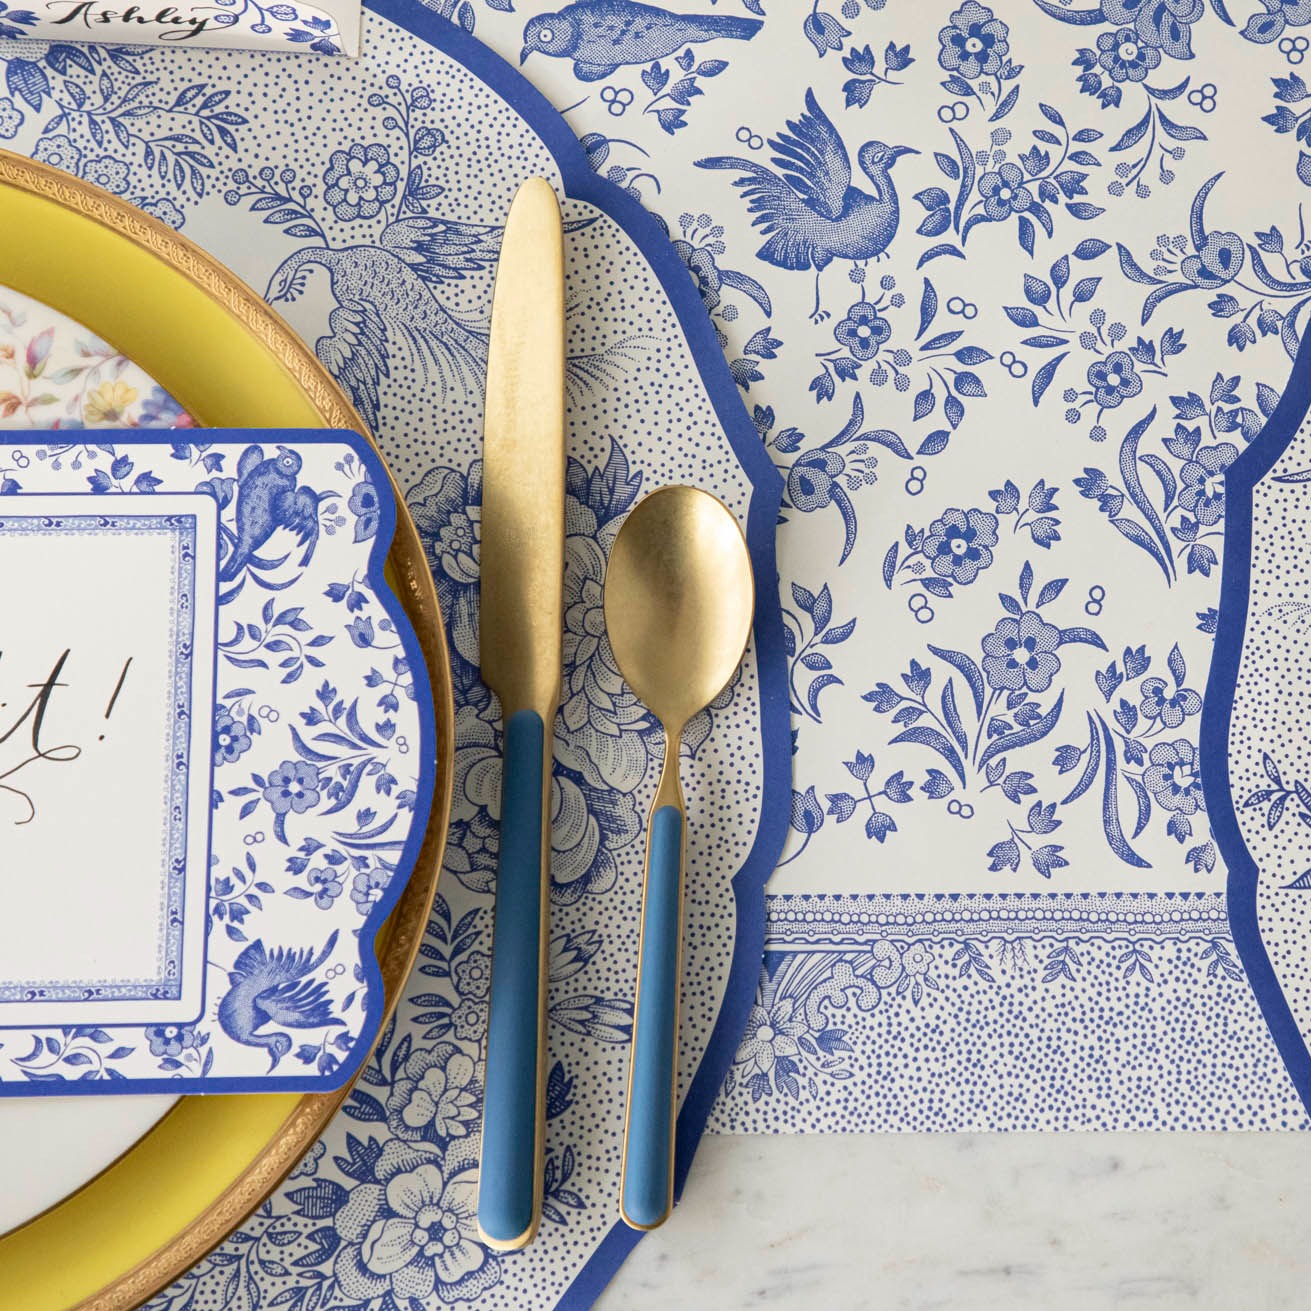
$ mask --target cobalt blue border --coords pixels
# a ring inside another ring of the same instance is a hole
[[[1230,924],[1235,945],[1265,1019],[1297,1091],[1311,1113],[1311,1056],[1270,961],[1261,934],[1256,901],[1259,871],[1240,833],[1229,776],[1229,740],[1234,697],[1247,623],[1250,593],[1253,490],[1288,448],[1311,404],[1311,332],[1303,336],[1286,389],[1261,433],[1225,473],[1226,506],[1224,547],[1215,649],[1202,709],[1200,739],[1201,777],[1212,831],[1228,870],[1227,894]]]
[[[674,1193],[681,1194],[694,1154],[746,1022],[756,991],[763,957],[765,922],[764,889],[786,840],[791,790],[791,730],[774,534],[784,485],[782,477],[768,456],[745,409],[704,306],[689,275],[657,221],[637,201],[593,171],[578,140],[554,106],[516,69],[457,25],[412,0],[365,0],[365,7],[457,60],[515,110],[538,136],[556,161],[567,197],[588,203],[609,216],[634,242],[656,276],[675,313],[717,417],[753,489],[746,530],[757,586],[753,633],[760,688],[763,783],[760,821],[753,847],[733,880],[737,914],[734,954],[718,1018],[678,1117]],[[581,1311],[593,1303],[642,1234],[617,1221],[557,1303],[558,1311]]]
[[[367,990],[364,1016],[357,1040],[332,1075],[301,1075],[277,1078],[227,1076],[181,1080],[164,1078],[0,1084],[0,1096],[124,1095],[150,1093],[193,1094],[272,1092],[329,1092],[339,1090],[355,1077],[379,1035],[385,994],[374,941],[409,880],[427,829],[435,787],[434,706],[428,677],[414,677],[415,700],[423,735],[412,825],[388,887],[359,927],[357,942]],[[347,446],[361,462],[374,486],[386,493],[379,496],[379,525],[369,551],[365,576],[381,607],[393,622],[405,656],[416,676],[428,670],[410,620],[384,576],[384,564],[396,530],[397,511],[385,465],[368,440],[354,431],[326,429],[213,429],[199,430],[210,444],[245,445],[258,435],[267,440],[278,439],[289,445],[332,444]],[[174,445],[179,438],[175,429],[96,430],[121,445]],[[0,445],[33,444],[43,433],[33,432],[0,433]]]
[[[159,929],[163,944],[159,947],[155,978],[124,980],[84,979],[74,983],[51,980],[27,980],[7,984],[0,980],[0,1008],[17,1003],[71,1002],[81,1005],[123,1001],[176,1001],[183,991],[182,948],[185,931],[186,872],[185,859],[188,843],[187,773],[171,769],[172,791],[162,799],[168,838]],[[167,530],[174,559],[172,589],[179,598],[188,598],[188,613],[194,615],[198,526],[196,516],[126,511],[113,517],[79,512],[52,518],[18,510],[12,514],[0,511],[0,536],[45,536],[69,534]],[[175,611],[170,626],[173,714],[169,739],[165,744],[169,760],[181,755],[190,766],[190,721],[195,627],[194,616],[187,632],[180,632]],[[1,1021],[0,1027],[22,1030],[52,1027]],[[53,492],[32,494],[83,497],[86,493]],[[181,820],[167,818],[180,806]]]

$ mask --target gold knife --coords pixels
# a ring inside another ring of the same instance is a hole
[[[480,662],[483,680],[500,698],[504,728],[504,757],[478,1211],[479,1234],[490,1247],[507,1251],[528,1245],[540,1221],[544,1156],[547,945],[553,723],[560,696],[563,624],[565,351],[564,346],[563,237],[559,207],[550,182],[536,177],[522,184],[514,199],[502,238],[493,302],[486,396],[481,548]]]

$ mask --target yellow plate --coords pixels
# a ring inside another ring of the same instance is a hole
[[[368,431],[336,384],[292,330],[250,290],[189,240],[119,200],[53,169],[0,150],[0,231],[17,257],[0,265],[0,282],[72,317],[144,369],[204,427],[330,427]],[[175,1278],[239,1226],[308,1150],[347,1094],[186,1097],[113,1166],[50,1211],[0,1239],[0,1303],[18,1311],[129,1311]],[[450,674],[437,600],[416,529],[393,482],[398,510],[396,536],[389,558],[389,579],[413,622],[427,662],[436,710],[436,793],[426,837],[407,888],[378,940],[389,1015],[418,950],[436,886],[449,813],[454,719]]]

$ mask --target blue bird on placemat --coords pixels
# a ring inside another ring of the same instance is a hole
[[[583,81],[596,81],[612,75],[620,65],[639,64],[671,56],[687,46],[721,38],[749,40],[761,29],[762,20],[728,15],[683,15],[631,0],[579,0],[557,12],[531,17],[524,30],[521,64],[533,53],[573,60],[575,76]]]
[[[279,446],[277,455],[266,459],[262,446],[252,445],[244,450],[238,461],[236,496],[236,534],[228,536],[231,548],[218,573],[219,581],[229,582],[235,579],[249,566],[266,569],[280,565],[287,556],[271,560],[256,555],[279,527],[295,534],[303,550],[299,563],[302,568],[311,561],[319,536],[319,506],[322,500],[337,496],[336,492],[318,493],[296,483],[302,467],[302,456],[284,446]]]
[[[735,170],[745,174],[733,182],[745,195],[753,221],[768,237],[756,256],[782,269],[815,269],[814,321],[829,317],[820,307],[819,276],[834,258],[860,263],[883,255],[895,235],[899,224],[899,203],[889,171],[900,156],[919,153],[908,146],[890,146],[874,139],[859,147],[857,160],[871,187],[868,191],[853,186],[850,157],[840,135],[817,103],[813,90],[806,90],[804,113],[769,142],[778,173],[748,159],[718,155],[696,161],[701,168]]]
[[[229,974],[230,989],[218,1004],[218,1023],[229,1038],[245,1045],[263,1047],[269,1052],[272,1070],[294,1045],[285,1032],[258,1032],[265,1024],[296,1029],[318,1029],[345,1024],[332,1015],[327,983],[306,977],[323,964],[335,947],[338,934],[334,930],[321,952],[314,956],[311,949],[276,948],[270,952],[257,940],[242,950]]]
[[[390,376],[395,353],[406,353],[437,386],[443,400],[451,383],[458,382],[473,395],[481,391],[485,378],[489,333],[458,318],[443,303],[438,293],[451,284],[487,274],[497,262],[504,228],[496,225],[462,222],[424,214],[393,220],[379,233],[378,244],[335,249],[309,245],[288,256],[272,275],[265,296],[271,302],[293,303],[310,292],[310,280],[326,270],[329,284],[325,294],[317,287],[312,298],[332,301],[326,332],[315,341],[315,354],[341,384],[370,428],[377,429],[380,416],[380,386]],[[632,351],[642,338],[633,337],[591,352],[569,355],[567,366],[570,386],[584,389],[610,380],[632,361]],[[580,232],[598,221],[595,214],[564,220],[565,234]]]
[[[464,223],[424,215],[395,220],[380,233],[378,244],[334,249],[323,246],[304,247],[287,258],[272,275],[266,295],[271,302],[292,302],[304,295],[313,269],[326,270],[335,307],[328,316],[328,332],[315,342],[316,355],[345,388],[371,428],[379,426],[379,383],[390,376],[390,353],[403,348],[437,384],[443,396],[453,380],[474,391],[481,387],[487,363],[487,335],[460,320],[438,298],[436,289],[489,268],[497,259],[502,231],[499,226]]]

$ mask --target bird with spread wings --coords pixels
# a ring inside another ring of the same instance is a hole
[[[697,160],[698,167],[741,172],[732,184],[743,192],[752,221],[768,238],[757,252],[758,258],[784,269],[815,271],[815,302],[812,319],[827,317],[821,308],[819,286],[821,272],[835,259],[860,263],[884,255],[899,226],[899,201],[889,170],[902,155],[919,153],[911,148],[870,140],[858,147],[857,162],[869,185],[868,191],[854,185],[851,159],[839,133],[808,88],[803,113],[769,141],[775,171],[752,160],[731,156],[714,156]]]
[[[398,349],[407,349],[444,395],[453,382],[472,389],[480,386],[486,369],[488,334],[465,322],[445,306],[436,293],[445,284],[461,281],[496,264],[503,228],[418,215],[394,221],[382,230],[378,243],[333,249],[326,246],[302,247],[286,259],[273,274],[265,296],[273,303],[296,301],[304,292],[309,270],[316,266],[327,271],[335,307],[328,316],[328,331],[315,342],[316,356],[340,381],[369,425],[376,428],[379,414],[379,385],[390,376],[389,357]]]
[[[381,383],[392,375],[390,361],[398,350],[406,350],[445,397],[452,384],[476,393],[484,386],[488,349],[488,330],[465,321],[441,301],[441,288],[493,270],[499,255],[503,227],[423,215],[396,219],[383,229],[376,243],[334,249],[324,245],[303,247],[284,260],[271,277],[265,297],[272,303],[291,303],[304,294],[311,269],[326,269],[335,306],[328,315],[327,332],[315,341],[316,356],[343,386],[370,427],[376,429],[379,418]],[[567,363],[570,385],[586,386],[612,379],[618,370],[633,362],[635,348],[646,339],[633,335],[586,354],[571,355]],[[575,233],[597,221],[595,216],[565,221],[565,233]]]

